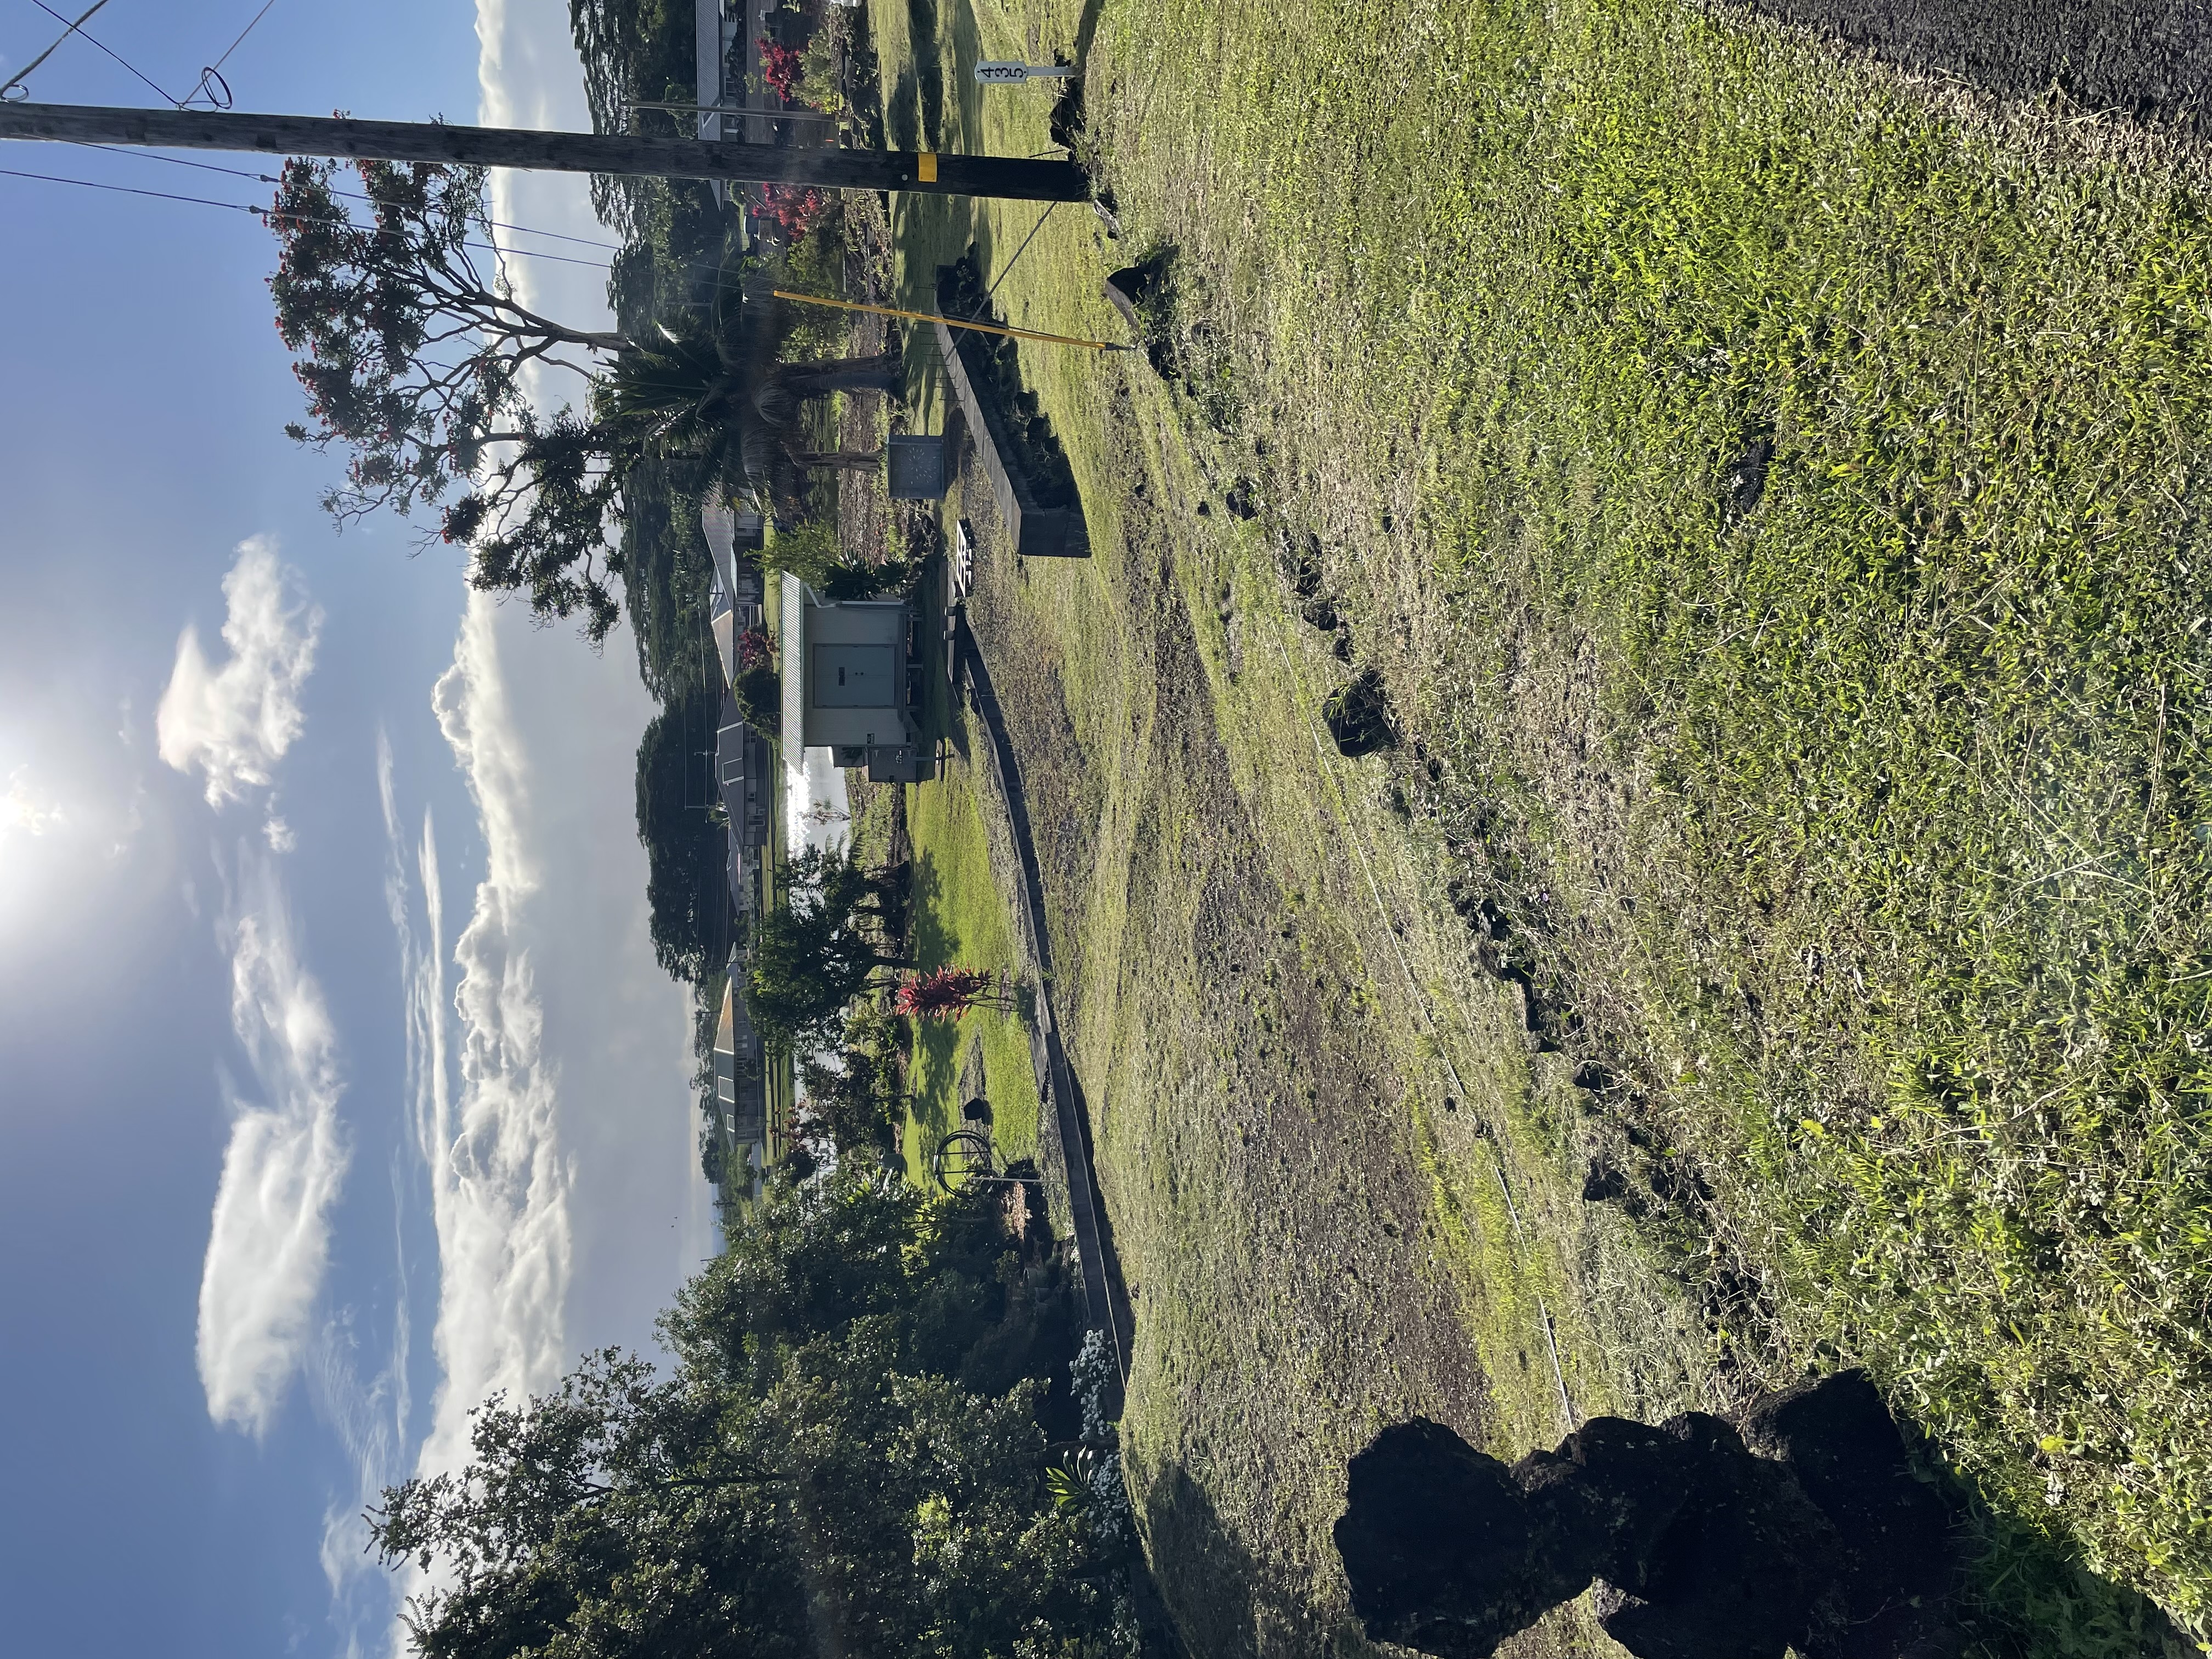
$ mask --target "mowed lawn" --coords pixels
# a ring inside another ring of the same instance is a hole
[[[984,827],[969,768],[956,757],[941,778],[909,789],[907,821],[913,849],[913,929],[917,963],[926,969],[950,965],[1018,975],[1020,966],[1005,899],[994,881]],[[982,1091],[991,1108],[993,1143],[1004,1163],[1031,1158],[1036,1152],[1038,1101],[1027,1033],[1016,1011],[980,1007],[956,1021],[921,1022],[914,1048],[907,1156],[915,1179],[927,1182],[931,1156],[940,1135],[962,1123],[963,1076],[972,1081],[979,1066],[970,1050],[979,1048]]]
[[[1285,547],[1310,562],[1364,664],[1383,672],[1407,740],[1395,760],[1364,763],[1436,909],[1477,908],[1526,977],[1551,1046],[1601,1069],[1595,1128],[1553,1138],[1565,1159],[1613,1133],[1628,1175],[1650,1188],[1656,1258],[1728,1293],[1705,1299],[1720,1363],[1744,1383],[1862,1362],[1985,1506],[1985,1538],[2045,1536],[2201,1629],[2212,1608],[2212,1186],[2208,1186],[2208,612],[2203,513],[2212,464],[2212,178],[2198,154],[2059,109],[1997,108],[1831,53],[1788,29],[1675,5],[1329,3],[1325,0],[1116,0],[1102,6],[875,5],[896,141],[1024,154],[1043,148],[1043,98],[981,104],[963,58],[1087,48],[1088,155],[1114,194],[1125,236],[1103,252],[1064,209],[998,295],[1014,321],[1099,328],[1094,282],[1107,264],[1175,249],[1167,335],[1183,374],[1165,390],[1139,360],[1024,358],[1082,482],[1097,539],[1123,509],[1124,474],[1091,446],[1109,408],[1137,424],[1154,491],[1194,454],[1243,472],[1267,510],[1238,544],[1247,574]],[[1224,726],[1268,719],[1287,687],[1250,653],[1234,675],[1209,571],[1186,579]],[[908,210],[909,293],[973,234],[1002,263],[1033,217],[1003,207],[955,220]],[[1070,702],[1109,698],[1114,665],[1090,660],[1066,607]],[[1218,496],[1187,551],[1200,565],[1231,544]],[[1245,607],[1297,607],[1239,579],[1220,591]],[[2064,1639],[2124,1645],[2092,1620]]]

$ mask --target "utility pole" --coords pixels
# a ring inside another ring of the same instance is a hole
[[[209,112],[0,102],[0,139],[24,139],[453,164],[588,173],[687,178],[1051,202],[1089,199],[1089,180],[1073,161],[823,148],[792,148],[684,138],[555,132],[416,123]]]

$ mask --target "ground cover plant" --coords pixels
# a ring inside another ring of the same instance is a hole
[[[1210,730],[1261,849],[1255,906],[1339,939],[1347,992],[1432,1009],[1373,1008],[1407,1158],[1437,1171],[1424,1231],[1465,1218],[1469,1316],[1492,1389],[1519,1386],[1498,1357],[1494,1218],[1419,1050],[1427,1042],[1493,1096],[1533,1260],[1578,1405],[1633,1381],[1590,1293],[1588,1209],[1640,1212],[1656,1310],[1678,1280],[1700,1308],[1712,1368],[1635,1387],[1730,1390],[1844,1355],[1865,1362],[1979,1506],[1989,1641],[2125,1653],[2148,1641],[2138,1612],[2067,1575],[2067,1553],[2197,1621],[2212,1587],[2205,1524],[2204,876],[2204,581],[2197,566],[2210,188],[2197,153],[2123,126],[1911,84],[1777,26],[1663,5],[978,4],[942,21],[945,143],[1022,155],[1044,143],[1045,109],[973,95],[957,70],[1037,41],[1085,56],[1087,150],[1115,194],[1122,246],[1055,220],[1000,290],[1010,321],[1079,333],[1111,323],[1085,296],[1103,270],[1158,246],[1177,251],[1158,345],[1176,376],[1024,351],[1020,368],[1067,445],[1101,567],[1022,574],[996,614],[1024,649],[1056,653],[1073,771],[1103,792],[1088,870],[1047,886],[1059,955],[1085,967],[1074,1015],[1089,1070],[1194,1054],[1273,1086],[1296,1067],[1237,1051],[1221,1000],[1170,969],[1209,929],[1259,945],[1267,929],[1158,898],[1135,874],[1218,882],[1228,855],[1188,808],[1197,781],[1150,752],[1164,708]],[[1177,1479],[1194,1481],[1236,1541],[1266,1531],[1241,1505],[1311,1505],[1276,1468],[1199,1462],[1193,1428],[1228,1393],[1257,1420],[1328,1410],[1267,1398],[1182,1324],[1218,1307],[1174,1249],[1233,1274],[1237,1225],[1182,1195],[1218,1173],[1232,1190],[1243,1120],[1188,1098],[1178,1119],[1115,1095],[1094,1114],[1117,1223],[1144,1278],[1131,1463],[1161,1525]],[[1310,734],[1281,717],[1373,667],[1390,690],[1401,744],[1302,800],[1268,775]],[[1030,216],[902,208],[908,293],[970,240],[1008,258]],[[916,74],[902,8],[873,9],[886,74]],[[1161,966],[1153,992],[1097,966],[1132,952]],[[1199,653],[1194,690],[1159,641],[1180,625]],[[1597,1201],[1550,1207],[1563,1180]]]

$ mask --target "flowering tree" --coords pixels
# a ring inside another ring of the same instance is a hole
[[[821,191],[810,187],[771,183],[763,186],[763,216],[775,224],[787,240],[795,240],[805,235],[814,222],[829,204],[829,198]]]
[[[805,76],[801,54],[795,49],[780,45],[769,37],[763,35],[756,42],[761,52],[763,80],[786,101],[800,102],[798,88]]]

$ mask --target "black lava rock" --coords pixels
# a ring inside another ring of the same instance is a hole
[[[1341,753],[1352,758],[1389,749],[1397,743],[1397,735],[1380,673],[1371,667],[1326,699],[1322,714],[1331,736]]]
[[[1948,1512],[1932,1488],[1912,1478],[1897,1428],[1877,1390],[1862,1371],[1850,1370],[1766,1397],[1745,1414],[1743,1437],[1753,1448],[1782,1462],[1839,1534],[1846,1553],[1835,1572],[1832,1601],[1818,1609],[1807,1651],[1809,1659],[1887,1659],[1900,1654],[1927,1659],[1955,1650],[1959,1638],[1948,1611],[1954,1565]]]
[[[1425,1419],[1387,1429],[1351,1462],[1347,1510],[1334,1529],[1358,1614],[1370,1637],[1455,1659],[1482,1659],[1503,1639],[1590,1586],[1606,1632],[1639,1659],[1779,1659],[1791,1647],[1812,1659],[1936,1659],[1955,1648],[1948,1605],[1954,1564],[1942,1504],[1911,1477],[1896,1427],[1864,1376],[1849,1371],[1767,1400],[1747,1416],[1743,1432],[1723,1419],[1692,1411],[1654,1425],[1613,1417],[1595,1418],[1551,1452],[1535,1451],[1510,1468]]]
[[[1451,1430],[1419,1418],[1384,1430],[1349,1466],[1349,1508],[1334,1532],[1352,1587],[1353,1607],[1372,1640],[1387,1641],[1454,1659],[1487,1655],[1506,1636],[1530,1626],[1547,1609],[1580,1593],[1590,1581],[1585,1551],[1562,1549],[1533,1525],[1528,1500],[1505,1465],[1472,1449]]]

